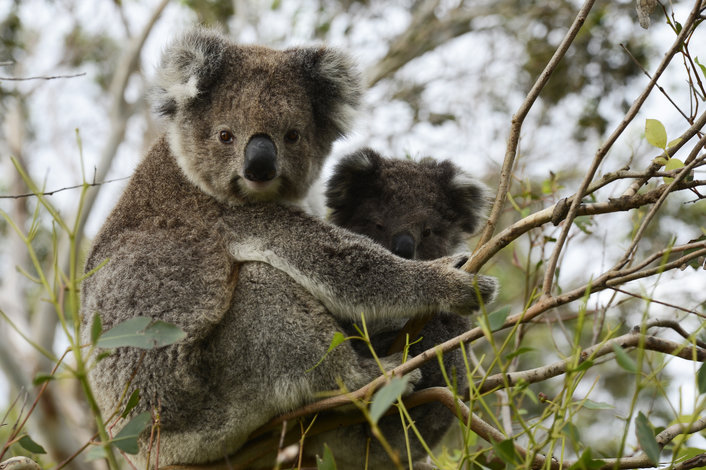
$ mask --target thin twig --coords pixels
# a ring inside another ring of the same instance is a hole
[[[20,81],[43,80],[68,79],[73,78],[84,76],[87,74],[83,71],[82,73],[70,74],[66,75],[46,76],[17,77],[4,77],[0,76],[0,81]],[[9,65],[7,64],[0,64],[1,65]]]
[[[586,361],[613,353],[612,345],[616,344],[624,348],[644,346],[644,349],[663,353],[689,360],[706,361],[706,350],[674,342],[653,336],[640,336],[639,331],[629,333],[609,340],[597,345],[587,348],[580,353],[580,360],[576,364],[574,356],[545,366],[518,372],[496,374],[480,381],[476,385],[478,392],[483,393],[515,385],[520,381],[531,383],[537,383],[562,374]]]
[[[557,265],[560,256],[562,252],[578,210],[581,200],[600,165],[610,149],[634,118],[651,92],[654,86],[671,61],[674,56],[681,48],[685,39],[698,17],[701,0],[697,0],[688,18],[683,24],[683,28],[657,68],[653,77],[640,95],[634,102],[619,125],[599,149],[594,157],[593,161],[571,205],[566,218],[566,222],[555,243],[554,251],[547,264],[542,290],[543,296],[550,296]]]
[[[661,92],[679,113],[686,119],[689,124],[693,124],[693,120],[687,116],[671,98],[663,88],[658,84],[656,84],[657,89]],[[648,79],[652,78],[649,73],[637,59],[633,55],[627,48],[623,43],[619,43],[620,47],[626,52],[633,62],[643,73]]]
[[[661,305],[690,314],[699,315],[699,312],[690,309],[684,308],[674,304],[672,304],[652,298],[647,297],[643,295],[633,293],[617,287],[612,286],[609,288],[615,291],[626,295],[653,303]],[[662,326],[667,326],[665,325],[659,325]]]
[[[35,197],[39,195],[44,196],[51,196],[57,193],[69,190],[77,189],[81,189],[85,187],[92,187],[99,186],[110,183],[117,182],[129,179],[129,177],[124,177],[98,182],[88,183],[66,187],[51,191],[47,192],[38,193],[28,193],[16,195],[0,195],[0,199],[18,199],[22,198]]]
[[[513,117],[504,160],[500,176],[500,182],[494,203],[491,212],[478,242],[478,248],[486,243],[492,236],[504,208],[519,143],[520,132],[523,122],[539,95],[580,30],[594,4],[594,0],[587,0],[579,11],[574,21],[550,60],[536,81],[525,99]],[[465,265],[463,269],[469,270]]]

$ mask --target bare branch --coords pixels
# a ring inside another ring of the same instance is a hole
[[[69,190],[78,189],[86,187],[91,187],[100,186],[106,184],[125,180],[130,177],[125,177],[121,178],[118,178],[101,182],[85,183],[85,184],[70,186],[47,192],[43,192],[38,195],[44,196],[51,196],[57,193]],[[34,197],[38,194],[32,193],[24,193],[26,194],[12,195],[0,195],[0,199],[16,199]]]
[[[481,234],[478,247],[486,243],[492,236],[504,207],[511,179],[511,174],[516,156],[522,124],[537,98],[578,33],[594,4],[594,0],[587,0],[583,5],[559,46],[543,71],[538,78],[519,109],[513,116],[505,157],[501,171],[498,191],[487,222]],[[467,262],[463,269],[468,271],[470,266]]]
[[[67,75],[45,76],[20,77],[0,77],[0,81],[20,81],[43,80],[68,79],[73,78],[84,76],[87,74],[84,71],[83,73],[71,74]]]
[[[573,221],[578,214],[578,209],[581,200],[600,165],[610,149],[637,114],[659,78],[666,69],[674,56],[681,48],[684,41],[698,18],[701,0],[697,0],[688,18],[683,24],[683,28],[657,68],[653,77],[640,95],[633,103],[620,124],[609,137],[605,144],[600,147],[579,189],[576,193],[577,196],[572,203],[566,218],[567,221],[555,243],[555,248],[547,264],[542,290],[543,295],[547,296],[551,295],[551,291],[558,260],[568,236]]]
[[[633,347],[643,346],[647,350],[660,352],[689,360],[706,361],[706,350],[680,344],[653,336],[640,336],[639,331],[629,333],[609,340],[601,344],[588,348],[581,352],[581,360],[576,365],[573,357],[541,367],[518,372],[496,374],[478,382],[476,386],[480,394],[501,388],[512,387],[520,381],[531,383],[537,383],[562,374],[584,362],[590,360],[613,353],[612,345],[616,344],[625,349]]]

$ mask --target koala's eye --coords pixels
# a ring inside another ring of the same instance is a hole
[[[384,225],[380,223],[376,223],[375,226],[377,230],[382,231],[384,230]]]
[[[422,233],[422,236],[425,238],[430,236],[432,232],[433,231],[429,228],[425,228]]]
[[[228,144],[233,143],[234,139],[234,138],[233,134],[229,131],[225,130],[221,130],[219,133],[219,140],[223,143]]]
[[[297,143],[300,139],[300,135],[299,131],[298,131],[294,129],[290,130],[285,134],[284,139],[286,143],[291,144]]]

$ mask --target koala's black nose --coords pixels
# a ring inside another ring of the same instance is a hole
[[[407,259],[413,259],[415,254],[415,241],[412,235],[408,232],[401,232],[392,237],[391,250],[394,254]]]
[[[254,182],[264,182],[269,181],[275,178],[277,174],[276,164],[277,156],[276,147],[270,138],[265,135],[255,135],[248,143],[245,149],[244,174],[245,178]]]

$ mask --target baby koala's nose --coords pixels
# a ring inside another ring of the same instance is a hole
[[[248,143],[245,149],[244,174],[245,178],[254,182],[265,182],[274,179],[277,175],[276,160],[277,162],[277,153],[276,148],[272,140],[266,135],[254,135]]]
[[[391,251],[395,254],[401,257],[408,259],[413,259],[415,254],[415,241],[412,235],[408,232],[402,232],[393,236],[391,245]]]

